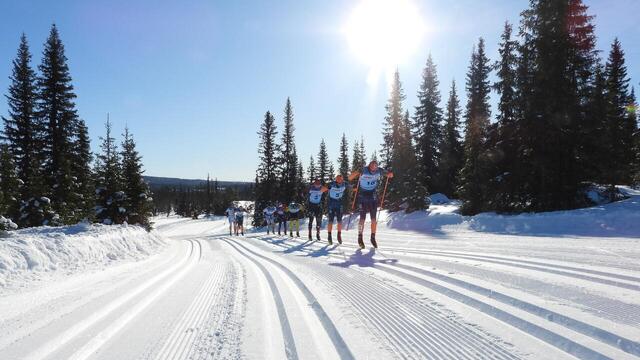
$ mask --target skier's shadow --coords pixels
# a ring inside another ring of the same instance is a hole
[[[396,259],[374,259],[374,255],[376,254],[375,249],[372,248],[371,247],[367,253],[363,253],[361,249],[356,250],[356,252],[343,262],[335,263],[331,263],[328,265],[346,268],[350,267],[354,265],[361,267],[374,267],[378,264],[394,264],[399,261]]]
[[[287,254],[292,253],[303,250],[307,247],[313,244],[315,242],[312,240],[307,240],[305,242],[295,246],[287,248],[288,249],[283,250],[283,253]]]
[[[337,249],[337,245],[326,245],[321,248],[311,252],[310,252],[305,256],[317,258],[318,257],[328,256],[331,254],[331,250]]]

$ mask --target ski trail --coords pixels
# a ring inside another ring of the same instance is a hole
[[[508,305],[527,312],[587,336],[630,354],[638,356],[638,352],[640,348],[638,343],[596,327],[560,314],[485,288],[447,276],[435,273],[416,267],[396,263],[392,264],[386,264],[381,261],[375,262],[370,265],[376,269],[390,273],[428,288],[455,300],[475,308],[480,311],[519,329],[581,359],[606,359],[610,358],[569,338],[519,317],[473,297],[464,294],[449,287],[441,285],[397,269],[407,270],[429,276],[433,273],[438,280],[458,286],[458,282],[467,284],[469,288],[461,287],[470,291],[482,289],[480,294]],[[338,259],[341,258],[334,254],[328,254],[329,258]],[[307,248],[299,251],[308,252]]]
[[[50,355],[87,329],[121,307],[126,303],[158,283],[168,278],[167,282],[171,282],[182,276],[183,272],[179,270],[189,266],[193,262],[196,245],[191,241],[189,241],[189,251],[181,260],[165,270],[161,273],[130,291],[122,295],[102,308],[56,337],[43,344],[38,348],[34,350],[25,357],[26,360],[35,360],[42,359]],[[178,271],[178,276],[174,275]]]
[[[286,357],[291,360],[298,359],[298,356],[293,335],[281,296],[272,277],[266,268],[260,263],[240,250],[224,238],[223,241],[239,253],[258,267],[266,279],[272,293],[274,302],[275,302],[279,320],[280,320],[282,334],[284,339],[284,346]]]
[[[184,358],[184,352],[190,348],[193,344],[193,338],[194,328],[201,324],[202,318],[211,304],[216,300],[214,296],[215,292],[222,282],[224,275],[224,270],[223,265],[217,264],[212,267],[209,277],[196,296],[189,307],[181,316],[179,322],[155,358],[159,360],[176,359]]]
[[[335,326],[315,297],[305,284],[293,272],[283,265],[276,261],[255,252],[234,240],[228,239],[224,241],[232,242],[240,248],[244,249],[247,253],[264,260],[272,264],[284,272],[295,284],[306,298],[319,320],[341,359],[354,359],[353,355]]]

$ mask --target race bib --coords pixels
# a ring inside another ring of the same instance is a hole
[[[364,190],[371,191],[376,189],[379,181],[380,176],[379,172],[375,174],[362,174],[360,177],[360,187]]]

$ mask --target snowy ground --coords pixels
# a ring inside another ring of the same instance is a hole
[[[222,218],[194,220],[174,218],[156,218],[157,233],[168,240],[167,248],[159,254],[105,266],[102,271],[83,271],[46,285],[39,283],[16,290],[0,290],[0,359],[338,359],[387,359],[398,358],[433,359],[640,359],[640,242],[637,218],[640,208],[638,194],[623,202],[580,211],[507,218],[486,214],[476,218],[461,218],[444,205],[428,213],[385,216],[378,232],[380,250],[356,250],[354,230],[345,233],[343,246],[251,231],[246,237],[228,237],[228,226]]]

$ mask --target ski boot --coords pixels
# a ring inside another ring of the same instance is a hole
[[[296,233],[296,237],[299,238],[300,238],[300,234],[298,230]]]
[[[342,240],[341,233],[339,230],[337,233],[337,238],[338,244],[342,244]]]
[[[358,244],[360,248],[360,249],[364,249],[365,247],[363,239],[363,235],[364,234],[360,233],[358,235]]]
[[[278,234],[280,237],[281,235],[281,233],[279,229]]]
[[[378,247],[377,242],[375,238],[375,233],[372,233],[370,239],[372,246],[377,249]]]
[[[289,234],[291,238],[292,237],[293,239],[293,233],[291,230]]]
[[[312,241],[313,239],[312,235],[312,231],[313,230],[309,229],[308,236],[309,241]]]
[[[333,244],[332,237],[332,233],[328,233],[328,238],[327,238],[329,245],[332,245]]]
[[[321,239],[320,234],[320,230],[318,229],[316,233],[316,238],[319,242]]]

